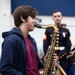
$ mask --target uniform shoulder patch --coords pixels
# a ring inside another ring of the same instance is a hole
[[[44,34],[43,39],[44,40],[48,39],[47,38],[46,34]]]
[[[71,35],[69,38],[70,41],[72,41]]]

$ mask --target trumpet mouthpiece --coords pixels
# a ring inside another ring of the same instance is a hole
[[[37,25],[33,25],[37,28],[41,28],[43,27],[38,24],[35,24]]]

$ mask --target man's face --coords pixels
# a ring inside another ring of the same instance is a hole
[[[57,12],[53,13],[53,19],[56,25],[57,24],[61,24],[62,16],[61,12]]]
[[[29,31],[33,31],[34,30],[34,26],[36,23],[36,19],[34,17],[34,19],[30,16],[29,16],[26,23],[27,24],[27,28]]]

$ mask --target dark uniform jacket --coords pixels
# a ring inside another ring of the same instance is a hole
[[[56,35],[58,35],[56,39],[55,48],[56,46],[55,51],[59,57],[59,63],[63,68],[67,68],[71,63],[70,64],[70,59],[67,59],[66,57],[68,54],[70,50],[71,44],[70,37],[70,33],[68,29],[67,28],[63,28],[62,26],[60,27],[59,28],[58,32],[60,32]],[[43,48],[45,55],[46,53],[48,48],[51,44],[52,34],[54,30],[54,29],[55,28],[51,27],[47,29],[46,28],[45,35],[45,39],[43,41]]]
[[[0,72],[4,75],[28,75],[27,72],[27,62],[26,58],[27,60],[26,53],[26,46],[24,38],[22,33],[20,29],[18,28],[13,28],[12,30],[8,32],[4,32],[2,35],[4,39],[4,41],[2,45],[2,52],[0,64]],[[29,37],[31,41],[34,46],[34,50],[35,50],[38,62],[39,66],[39,68],[43,67],[43,65],[41,61],[38,57],[37,53],[37,49],[35,40],[29,35],[27,36]]]

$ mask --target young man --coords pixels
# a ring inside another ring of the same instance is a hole
[[[61,12],[57,10],[53,12],[53,17],[52,18],[54,22],[54,26],[55,24],[58,28],[58,32],[55,45],[55,52],[56,54],[54,58],[57,60],[55,62],[59,61],[59,63],[63,69],[64,69],[67,74],[68,75],[74,75],[74,64],[73,66],[69,57],[67,60],[67,56],[70,50],[71,46],[70,33],[69,29],[62,27],[61,22],[63,17]],[[45,35],[45,39],[43,41],[43,45],[44,53],[46,54],[48,48],[51,44],[52,34],[54,29],[52,27],[47,29],[46,28]]]
[[[36,20],[35,18],[37,14],[37,13],[36,9],[30,6],[20,6],[18,7],[17,7],[13,13],[14,20],[15,26],[13,29],[7,32],[4,32],[2,35],[3,39],[4,37],[4,42],[2,44],[2,52],[0,66],[0,72],[4,75],[39,75],[39,69],[43,67],[43,65],[41,61],[38,56],[37,52],[37,48],[36,43],[34,39],[34,38],[29,35],[29,32],[34,30],[34,25],[36,24]]]

